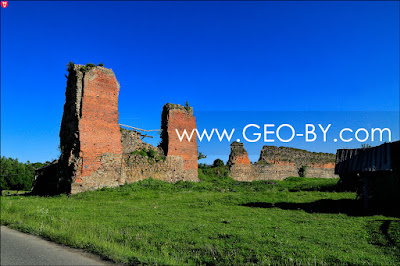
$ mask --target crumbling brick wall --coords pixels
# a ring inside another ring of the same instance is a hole
[[[234,141],[231,145],[231,152],[229,157],[228,164],[230,171],[230,176],[236,180],[241,181],[249,181],[253,175],[253,166],[250,162],[247,151],[243,148],[243,143],[235,142]]]
[[[121,129],[119,125],[118,102],[119,84],[112,70],[100,66],[76,65],[71,64],[68,69],[69,73],[67,82],[66,99],[60,132],[60,144],[61,154],[60,159],[47,168],[42,169],[37,172],[37,177],[32,192],[36,194],[50,194],[73,193],[96,189],[107,186],[112,187],[146,178],[155,178],[171,182],[182,180],[198,181],[197,164],[197,135],[189,141],[185,139],[180,141],[175,131],[177,128],[181,133],[184,129],[190,132],[197,127],[192,108],[184,107],[180,105],[166,104],[163,109],[162,116],[162,139],[161,148],[142,142],[140,133],[135,131]],[[143,150],[152,150],[156,152],[144,157]]]
[[[186,180],[186,171],[184,165],[184,159],[180,156],[165,156],[164,151],[159,147],[155,147],[143,141],[140,133],[134,130],[121,129],[122,135],[121,143],[123,148],[123,156],[124,166],[123,170],[125,174],[125,182],[130,183],[149,178],[157,179],[169,182],[175,182],[181,180]]]
[[[118,185],[121,177],[122,149],[120,128],[118,122],[118,96],[120,87],[112,70],[100,66],[88,67],[72,64],[69,66],[66,93],[66,99],[60,131],[60,144],[61,154],[57,164],[52,166],[52,172],[43,170],[41,178],[37,179],[33,188],[33,193],[45,194],[73,193],[108,186]],[[57,168],[56,177],[51,179],[58,184],[52,185],[53,191],[48,191],[42,188],[50,186],[44,184],[50,175],[54,176],[54,168]]]
[[[197,140],[197,134],[194,132],[191,139],[189,140],[185,137],[181,141],[178,136],[177,131],[182,135],[185,129],[189,136],[191,135],[194,129],[196,129],[196,121],[194,116],[192,107],[184,107],[180,105],[167,103],[169,104],[164,105],[162,113],[161,134],[161,141],[160,146],[167,157],[182,157],[185,171],[184,180],[193,181],[198,181],[198,163]]]
[[[120,129],[121,133],[121,138],[122,150],[123,154],[127,154],[135,152],[135,151],[144,149],[145,150],[153,149],[158,150],[151,145],[142,141],[143,135],[139,132],[135,130],[131,130],[125,129],[121,127]]]
[[[60,144],[62,152],[60,161],[61,167],[70,169],[66,174],[65,178],[71,178],[71,188],[72,192],[77,192],[100,187],[117,185],[121,175],[122,149],[120,128],[118,122],[118,96],[120,87],[112,70],[101,67],[95,67],[88,70],[80,65],[75,65],[69,71],[66,93],[66,100],[60,134]]]
[[[257,163],[253,165],[253,174],[251,177],[252,180],[282,180],[288,177],[293,176],[299,176],[299,168],[294,165],[294,163],[287,162],[283,161],[277,161],[273,163],[267,163],[262,161],[258,161]]]
[[[310,152],[305,150],[287,147],[282,147],[270,146],[264,145],[260,153],[259,161],[270,162],[268,163],[281,162],[291,162],[298,166],[309,165],[330,165],[330,168],[334,168],[335,162],[335,154]]]
[[[327,153],[317,153],[293,148],[269,146],[264,146],[260,153],[260,159],[254,164],[249,163],[248,155],[243,146],[243,143],[235,142],[231,144],[231,153],[227,164],[230,166],[231,177],[240,181],[267,180],[271,179],[282,180],[290,176],[320,177],[325,178],[335,178],[334,170],[335,162],[335,155]]]
[[[180,181],[187,180],[186,175],[183,158],[179,156],[166,156],[168,157],[159,156],[151,157],[147,155],[138,154],[132,153],[134,154],[124,154],[124,160],[125,182],[130,183],[145,179],[150,178],[156,179],[168,182],[175,182]]]
[[[198,181],[197,144],[197,134],[189,142],[186,137],[181,141],[177,134],[176,129],[181,135],[185,129],[190,136],[192,130],[196,128],[196,123],[192,108],[186,107],[179,105],[169,103],[163,106],[161,125],[161,142],[159,146],[155,147],[142,141],[139,133],[129,130],[123,130],[122,144],[124,153],[124,161],[125,181],[129,183],[148,178],[158,179],[169,182],[184,181]]]

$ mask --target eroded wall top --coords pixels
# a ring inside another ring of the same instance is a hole
[[[285,147],[267,146],[263,146],[260,154],[259,161],[263,162],[274,163],[283,162],[292,163],[298,166],[313,165],[317,164],[320,165],[330,165],[332,169],[334,167],[336,155],[328,153],[320,153],[312,152],[300,149]]]

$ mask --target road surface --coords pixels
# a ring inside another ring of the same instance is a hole
[[[95,255],[50,242],[35,236],[19,232],[8,228],[4,226],[1,226],[1,245],[0,264],[1,266],[10,265],[102,265],[113,264],[110,262],[103,261]]]

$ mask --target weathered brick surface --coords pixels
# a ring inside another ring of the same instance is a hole
[[[306,177],[313,177],[318,178],[316,177],[323,178],[336,178],[339,176],[334,174],[334,168],[315,167],[310,167],[306,169]]]
[[[83,192],[84,191],[98,189],[104,187],[114,187],[125,183],[125,174],[123,166],[122,155],[118,154],[105,153],[100,156],[99,160],[95,162],[99,166],[90,175],[84,176],[80,176],[80,182],[74,182],[72,185],[71,193]]]
[[[84,86],[83,91],[81,115],[79,127],[81,147],[80,151],[81,163],[81,171],[76,174],[76,182],[80,181],[82,177],[87,177],[94,173],[101,165],[101,157],[106,153],[118,155],[122,155],[121,135],[118,120],[118,104],[119,84],[113,72],[100,67],[97,67],[85,73],[83,81]]]
[[[142,141],[142,135],[139,131],[125,129],[121,127],[120,129],[121,133],[121,140],[123,152],[123,154],[127,154],[140,150],[144,149],[145,150],[153,149],[159,154],[163,153],[160,149],[156,148],[149,144]]]
[[[272,179],[277,180],[282,180],[291,176],[299,176],[301,168],[305,167],[305,176],[310,177],[333,178],[337,177],[334,173],[335,159],[335,155],[333,154],[308,152],[308,151],[292,148],[268,146],[264,146],[261,152],[259,161],[254,164],[249,163],[248,155],[244,148],[242,143],[235,142],[231,144],[231,152],[228,163],[230,167],[231,177],[239,181],[268,180]]]
[[[259,162],[257,164],[253,165],[253,175],[249,178],[252,180],[282,180],[288,177],[293,176],[299,176],[299,172],[298,174],[299,169],[293,164],[292,164],[285,162],[279,162],[268,164],[267,164]]]
[[[243,143],[235,142],[234,141],[231,145],[231,153],[229,157],[228,164],[228,165],[230,169],[230,176],[234,179],[240,181],[249,181],[253,175],[253,166],[250,162],[247,151],[243,148]]]
[[[71,178],[71,193],[92,189],[104,186],[115,185],[121,174],[115,175],[114,168],[121,169],[122,154],[121,135],[118,122],[118,104],[119,84],[114,74],[111,70],[101,67],[96,67],[86,71],[80,71],[81,65],[75,65],[74,69],[70,70],[66,94],[71,94],[74,103],[66,101],[60,135],[62,150],[63,150],[61,163],[66,164],[73,167],[73,171],[66,173],[66,178]],[[74,124],[76,138],[72,146],[70,142],[69,131],[64,130]]]
[[[133,154],[125,154],[124,156],[126,177],[125,181],[128,183],[134,182],[148,178],[159,179],[168,182],[176,182],[182,180],[187,180],[187,173],[184,166],[184,161],[182,157],[178,156],[168,156],[161,159],[149,158],[149,157]]]
[[[268,145],[262,147],[260,155],[259,161],[262,161],[272,163],[278,162],[280,161],[293,163],[300,167],[304,165],[331,164],[334,168],[336,154],[310,152],[305,150],[287,147],[266,146]]]
[[[57,165],[56,177],[51,180],[58,180],[54,186],[56,191],[43,191],[37,192],[43,194],[72,193],[108,186],[118,185],[123,178],[122,165],[122,149],[120,128],[118,122],[118,104],[119,84],[112,70],[101,67],[94,67],[90,69],[85,69],[80,65],[72,65],[69,69],[66,92],[66,99],[60,132],[60,141],[61,155]],[[43,176],[55,174],[49,171],[43,170]],[[50,180],[49,178],[42,178],[42,180]],[[47,187],[39,184],[38,187]]]
[[[160,145],[167,157],[182,157],[185,171],[186,171],[185,180],[198,181],[197,137],[196,133],[193,133],[193,137],[189,141],[186,137],[181,141],[178,136],[176,129],[182,135],[185,129],[189,136],[190,136],[193,130],[196,129],[196,122],[192,108],[186,108],[180,105],[172,104],[167,104],[163,107],[161,128],[162,130],[162,141]]]
[[[159,147],[155,147],[142,141],[138,132],[131,130],[122,129],[122,140],[124,164],[124,171],[126,175],[126,182],[129,183],[148,178],[152,178],[170,182],[174,182],[182,180],[193,181],[198,181],[197,164],[197,147],[196,139],[189,141],[185,139],[181,142],[177,136],[174,128],[178,129],[181,134],[186,129],[189,133],[196,125],[194,117],[192,113],[192,109],[188,110],[179,105],[168,104],[164,106],[162,114],[162,128],[163,130],[161,135],[162,141]],[[150,150],[155,151],[151,157]]]
[[[250,164],[250,162],[247,151],[244,149],[243,144],[244,143],[234,142],[231,145],[231,152],[228,163],[231,164],[241,164],[239,165],[246,164]]]

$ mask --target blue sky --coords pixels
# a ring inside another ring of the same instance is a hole
[[[336,123],[353,124],[360,119],[354,112],[367,112],[392,111],[383,121],[379,115],[365,116],[363,121],[368,124],[394,127],[394,139],[398,139],[399,85],[399,5],[398,1],[380,2],[317,1],[313,2],[235,2],[185,1],[177,2],[112,2],[108,1],[26,2],[9,1],[8,7],[1,10],[1,155],[16,158],[22,161],[47,161],[58,157],[59,132],[65,95],[65,65],[70,61],[81,64],[102,62],[107,67],[113,69],[121,86],[119,102],[120,123],[148,129],[159,128],[162,106],[168,102],[184,104],[187,100],[198,115],[198,128],[219,127],[211,124],[213,114],[251,111],[259,114],[268,111],[297,111],[314,111],[316,119],[320,117],[319,111],[331,111],[343,118]],[[332,152],[343,147],[342,143],[307,145],[294,142],[284,145],[305,148],[315,151]],[[218,154],[211,146],[200,144],[200,150],[207,154]],[[270,122],[270,117],[259,119],[248,117],[242,121]],[[232,115],[223,121],[233,125],[238,122]],[[229,142],[220,154],[226,157]],[[300,116],[296,121],[303,124],[308,123]],[[158,140],[156,135],[150,142],[155,145]],[[352,115],[346,115],[345,111],[353,111]],[[263,142],[254,149],[260,150]]]

